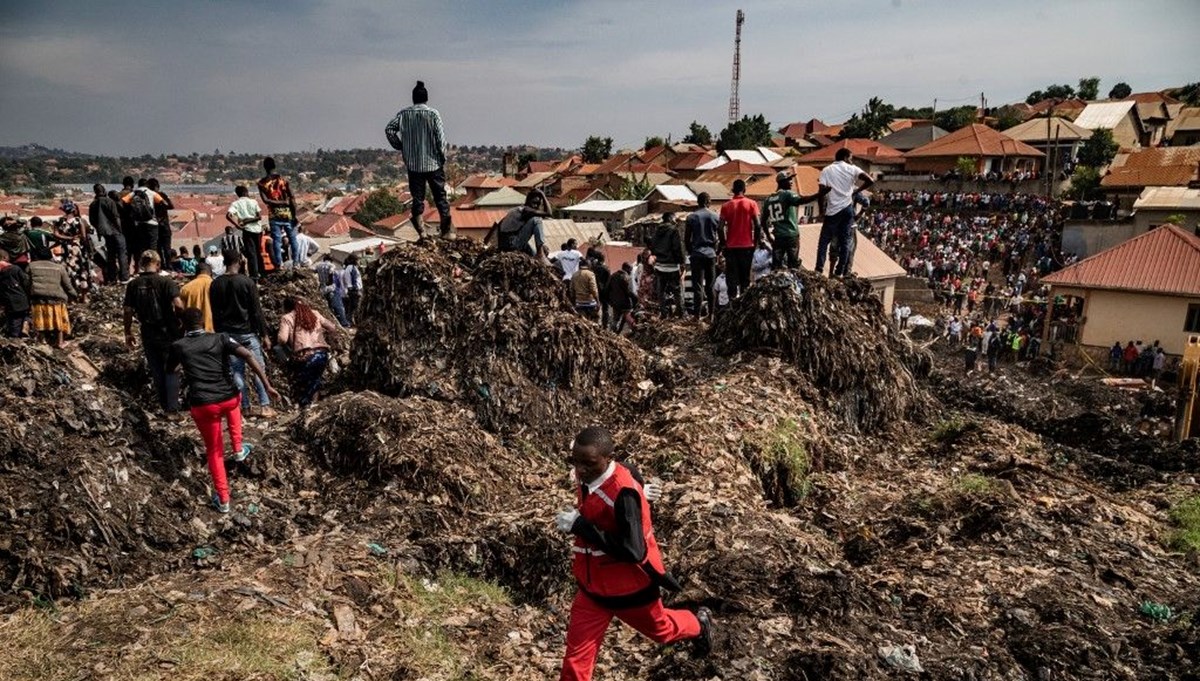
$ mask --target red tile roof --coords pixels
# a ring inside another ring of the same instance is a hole
[[[791,123],[783,127],[779,132],[787,138],[802,139],[808,135],[816,133],[822,132],[828,128],[826,124],[815,118],[805,122],[797,122]]]
[[[451,208],[451,221],[456,229],[490,229],[494,223],[504,218],[509,211],[505,210],[463,209]],[[436,207],[428,208],[424,215],[425,223],[436,228],[439,218]]]
[[[900,151],[880,142],[868,139],[851,138],[842,140],[828,146],[815,150],[796,159],[796,163],[832,163],[835,159],[836,153],[843,148],[849,148],[854,157],[878,163],[894,163],[899,164],[903,162],[903,153]]]
[[[603,162],[595,169],[594,174],[607,174],[624,170],[624,166],[628,164],[630,160],[635,158],[635,154],[629,153],[618,153]]]
[[[334,213],[327,213],[319,216],[311,222],[305,225],[305,230],[308,234],[319,237],[341,236],[349,234],[351,227],[357,227],[357,223],[345,216]]]
[[[1043,153],[1028,145],[981,124],[972,124],[935,140],[927,144],[907,152],[906,157],[946,157],[950,156],[985,157],[1043,157]]]
[[[1052,286],[1136,291],[1179,295],[1200,296],[1200,238],[1174,225],[1163,225],[1045,277],[1041,281]]]
[[[1179,103],[1179,99],[1161,92],[1144,92],[1140,93],[1133,93],[1122,101],[1127,101],[1131,100],[1140,103],[1166,103],[1168,104]]]
[[[513,186],[518,182],[515,179],[506,177],[480,174],[469,176],[463,183],[463,188],[474,189],[497,189],[504,186]]]
[[[1107,187],[1184,186],[1197,179],[1198,169],[1200,165],[1200,146],[1143,149],[1130,154],[1123,165],[1111,167],[1109,173],[1102,178],[1100,186]]]
[[[712,152],[704,151],[682,153],[669,161],[668,165],[671,170],[678,171],[685,171],[696,170],[698,166],[708,163],[716,158],[716,154]]]
[[[332,212],[342,215],[352,216],[360,209],[366,198],[366,193],[355,196],[347,200],[340,201],[333,207]]]
[[[528,171],[530,174],[539,173],[546,173],[555,172],[562,161],[550,160],[548,161],[530,161],[528,165]]]
[[[802,195],[813,194],[818,191],[820,170],[810,166],[795,166],[788,171],[793,173],[792,190]],[[746,196],[756,199],[763,199],[777,191],[777,185],[775,176],[763,178],[747,186]]]
[[[1073,118],[1072,112],[1077,113],[1083,110],[1087,106],[1088,102],[1079,98],[1073,98],[1055,102],[1053,99],[1045,99],[1028,106],[1032,115],[1037,115],[1045,113],[1053,109],[1055,115]]]

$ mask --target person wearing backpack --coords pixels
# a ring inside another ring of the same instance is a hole
[[[133,323],[136,318],[139,325],[142,348],[153,380],[160,406],[169,417],[179,412],[179,377],[166,369],[170,345],[181,335],[177,315],[184,309],[178,286],[171,277],[161,275],[161,258],[157,251],[146,249],[139,258],[139,274],[126,287],[123,310],[126,347],[130,349],[136,348],[137,342],[133,334]]]
[[[172,233],[169,214],[168,210],[173,210],[174,206],[168,195],[160,189],[160,182],[155,178],[150,178],[147,182],[147,188],[157,194],[161,200],[154,205],[155,219],[157,226],[157,249],[164,262],[168,262],[173,253],[172,246]]]
[[[156,192],[149,188],[145,179],[138,181],[138,186],[123,196],[121,200],[123,204],[127,205],[133,225],[133,235],[127,234],[127,238],[135,243],[137,248],[134,252],[154,251],[159,253],[159,225],[157,217],[157,206],[164,203],[164,199]],[[161,252],[158,259],[162,262]]]

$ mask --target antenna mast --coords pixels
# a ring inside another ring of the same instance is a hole
[[[740,117],[739,83],[740,79],[740,47],[742,26],[744,22],[744,13],[740,8],[736,15],[735,48],[733,60],[731,91],[729,107],[729,123],[733,125]]]

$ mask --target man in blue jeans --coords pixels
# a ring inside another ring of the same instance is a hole
[[[228,250],[224,255],[225,273],[213,280],[209,292],[214,331],[226,334],[251,352],[258,363],[265,368],[264,349],[270,350],[270,342],[263,317],[256,284],[251,278],[243,273],[244,257],[242,253]],[[230,368],[242,397],[242,408],[251,415],[270,418],[275,415],[266,386],[257,378],[253,381],[259,407],[251,409],[245,376],[246,368],[244,360],[235,356],[230,358]]]
[[[824,218],[819,238],[815,270],[818,274],[823,271],[831,242],[838,242],[838,255],[836,267],[829,275],[837,277],[845,276],[850,259],[849,252],[853,227],[854,209],[854,195],[874,185],[874,180],[851,162],[852,154],[849,148],[843,147],[836,152],[835,162],[821,171],[819,178],[819,192],[813,197],[801,197],[806,201],[813,198],[825,200]]]
[[[418,81],[412,92],[413,105],[400,111],[385,128],[386,137],[393,148],[402,152],[408,175],[409,190],[412,196],[412,224],[419,237],[424,239],[423,216],[425,208],[426,186],[430,189],[440,217],[440,237],[452,239],[455,235],[445,185],[446,142],[442,120],[438,111],[427,105],[429,96],[423,81]]]
[[[258,181],[259,196],[267,206],[267,210],[271,232],[271,250],[270,257],[276,271],[280,270],[282,263],[282,237],[286,233],[289,245],[289,257],[294,267],[302,261],[296,234],[296,217],[297,213],[294,196],[287,180],[276,171],[276,161],[271,157],[267,157],[262,161],[266,176]]]

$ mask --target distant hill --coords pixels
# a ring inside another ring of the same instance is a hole
[[[92,155],[58,149],[53,149],[33,143],[12,147],[0,147],[0,159],[17,160],[49,156],[59,158],[90,158]]]

